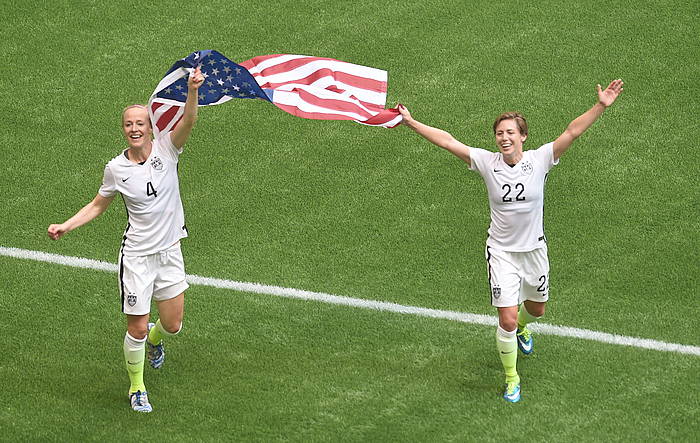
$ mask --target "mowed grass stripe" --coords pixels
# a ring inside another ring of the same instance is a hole
[[[426,308],[372,300],[367,300],[312,291],[246,282],[242,282],[192,275],[188,275],[187,280],[190,284],[289,298],[300,299],[367,309],[456,321],[472,324],[496,326],[498,317],[484,315]],[[584,329],[539,323],[531,326],[532,331],[539,333],[594,341],[611,344],[700,356],[700,347],[619,335]],[[0,246],[0,255],[87,269],[117,272],[117,264],[78,257],[64,256],[50,253]]]

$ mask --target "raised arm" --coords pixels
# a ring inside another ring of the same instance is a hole
[[[197,119],[198,109],[198,90],[204,80],[199,66],[190,75],[188,79],[188,92],[185,104],[184,111],[182,118],[171,134],[171,140],[174,146],[179,149],[183,147],[188,138]]]
[[[61,224],[51,224],[48,228],[48,235],[52,240],[57,240],[67,233],[89,222],[105,212],[105,211],[111,203],[114,197],[105,198],[98,193],[94,199],[80,210],[72,217],[63,223]]]
[[[612,81],[606,89],[602,90],[601,85],[597,84],[598,101],[594,106],[571,122],[563,133],[554,141],[553,148],[554,159],[558,160],[574,141],[577,138],[584,132],[602,115],[606,108],[613,104],[623,89],[623,82],[620,78]]]
[[[426,125],[412,118],[410,113],[405,106],[398,104],[399,111],[403,117],[403,124],[411,128],[417,133],[432,143],[450,152],[470,165],[471,163],[469,147],[458,141],[449,133],[443,130]]]

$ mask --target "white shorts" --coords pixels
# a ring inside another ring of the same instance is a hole
[[[143,256],[125,256],[120,253],[119,264],[119,285],[121,298],[122,310],[126,315],[144,315],[150,312],[151,299],[158,301],[168,300],[177,296],[186,290],[189,286],[185,279],[184,262],[179,242],[165,250],[159,253]]]
[[[529,300],[537,302],[548,302],[549,284],[549,264],[546,244],[544,246],[534,250],[525,252],[512,252],[502,251],[486,246],[486,256],[488,267],[489,282],[491,290],[491,304],[496,307],[506,307],[517,306],[525,300]]]

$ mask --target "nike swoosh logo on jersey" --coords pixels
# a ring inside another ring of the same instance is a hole
[[[122,179],[122,182],[126,182],[130,177],[126,177],[128,178]]]
[[[496,173],[502,172],[502,170],[498,170],[494,168],[493,172]]]

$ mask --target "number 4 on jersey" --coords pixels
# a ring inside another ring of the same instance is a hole
[[[147,196],[151,196],[157,197],[157,193],[153,186],[151,182],[148,182],[147,185]]]

